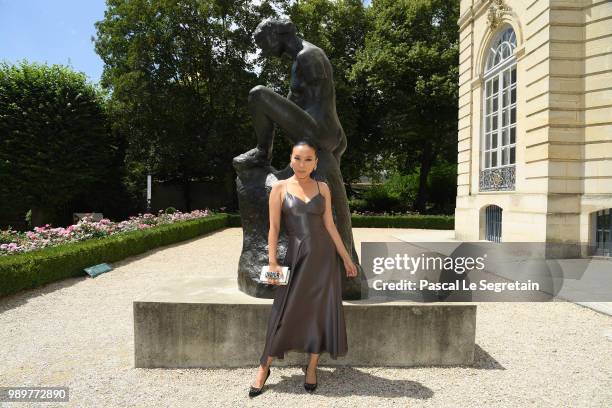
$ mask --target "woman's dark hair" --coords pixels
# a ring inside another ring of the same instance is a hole
[[[302,139],[293,144],[292,149],[296,147],[296,146],[305,145],[306,145],[312,148],[315,152],[315,157],[319,158],[318,157],[317,153],[318,147],[313,141],[306,139]]]

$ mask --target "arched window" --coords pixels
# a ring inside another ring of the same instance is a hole
[[[481,173],[481,190],[506,190],[514,188],[514,167],[516,160],[516,104],[517,100],[516,89],[517,82],[515,49],[517,44],[515,32],[510,26],[501,30],[491,43],[487,56],[484,75],[484,110],[483,114],[484,126],[484,134],[481,169],[485,170],[485,173]]]
[[[502,232],[502,208],[496,205],[490,205],[485,208],[485,239],[489,241],[496,242],[501,242]]]

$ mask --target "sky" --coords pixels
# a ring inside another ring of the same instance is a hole
[[[102,61],[95,52],[91,37],[95,35],[94,23],[104,17],[105,0],[0,0],[0,61],[15,63],[23,59],[32,62],[67,65],[77,71],[84,72],[91,82],[99,82],[103,66]],[[364,0],[364,4],[369,4],[371,0]]]
[[[105,7],[105,0],[0,0],[0,60],[11,63],[15,63],[24,58],[31,62],[68,65],[75,70],[84,72],[92,82],[98,82],[101,77],[103,62],[95,52],[91,37],[95,32],[94,22],[103,19]]]

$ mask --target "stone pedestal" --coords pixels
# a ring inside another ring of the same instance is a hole
[[[202,367],[257,367],[264,346],[266,330],[272,300],[250,297],[229,284],[225,278],[200,278],[191,280],[184,280],[134,301],[135,367],[148,368],[158,367],[175,368]],[[476,304],[415,303],[398,301],[385,303],[375,303],[365,300],[343,302],[344,306],[349,350],[346,356],[334,360],[326,353],[321,353],[320,364],[326,366],[373,366],[468,365],[473,363],[476,321]],[[274,359],[273,365],[301,365],[307,362],[308,354],[299,352],[289,352],[283,360]]]

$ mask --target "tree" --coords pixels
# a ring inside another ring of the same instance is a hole
[[[336,94],[336,105],[339,118],[347,137],[347,148],[341,164],[345,182],[350,183],[366,173],[376,171],[376,157],[383,148],[375,118],[379,113],[371,103],[373,91],[362,78],[350,79],[351,67],[356,63],[356,56],[359,49],[363,48],[369,23],[365,8],[361,0],[314,0],[302,1],[298,0],[287,8],[287,13],[305,40],[318,46],[326,52],[333,69]]]
[[[104,110],[104,95],[86,80],[86,76],[59,65],[47,66],[23,61],[18,65],[0,64],[0,206],[4,209],[32,209],[32,221],[35,225],[60,221],[62,215],[70,211],[70,202],[81,197],[100,198],[99,192],[112,183],[110,175],[114,168],[108,164],[115,163],[119,143],[109,131]]]
[[[374,91],[374,102],[384,114],[379,120],[386,146],[395,146],[394,151],[388,152],[398,158],[401,171],[405,174],[419,170],[419,185],[414,209],[421,211],[425,210],[427,195],[427,182],[430,171],[437,160],[455,160],[452,156],[456,143],[458,76],[458,35],[456,23],[459,12],[458,0],[373,0],[367,14],[372,21],[372,28],[366,36],[364,48],[357,52],[357,61],[351,72],[351,78],[365,81]]]
[[[260,19],[274,12],[272,1],[263,1],[259,6],[245,0],[191,0],[169,1],[133,0],[109,0],[103,21],[96,22],[97,34],[95,41],[96,51],[105,63],[102,84],[112,92],[116,127],[128,140],[126,157],[129,176],[126,181],[134,193],[141,194],[146,174],[150,172],[159,181],[180,182],[183,186],[187,208],[191,210],[190,185],[192,181],[211,180],[224,181],[233,192],[233,171],[230,160],[255,142],[247,106],[248,92],[257,82],[253,61],[248,58],[256,50],[251,36]]]

